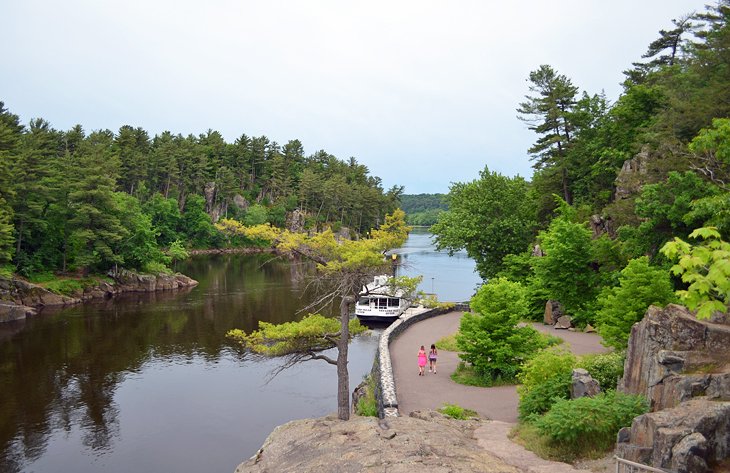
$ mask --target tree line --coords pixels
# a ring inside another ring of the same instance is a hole
[[[195,248],[218,247],[231,244],[252,244],[242,240],[232,242],[215,229],[214,224],[221,217],[235,218],[252,225],[267,222],[283,228],[289,215],[297,209],[305,228],[346,227],[357,234],[378,226],[385,215],[397,207],[402,188],[397,186],[385,191],[380,178],[370,175],[368,168],[354,158],[344,161],[322,150],[307,156],[299,139],[281,145],[264,136],[252,137],[243,134],[230,144],[217,131],[185,136],[166,131],[152,137],[142,127],[123,126],[115,133],[109,130],[85,131],[79,124],[66,131],[55,130],[45,119],[33,119],[24,124],[0,102],[0,267],[26,275],[47,271],[95,273],[119,266],[141,270],[160,270],[171,260],[164,250],[175,244]]]

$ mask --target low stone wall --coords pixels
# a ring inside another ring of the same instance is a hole
[[[414,309],[410,309],[400,318],[394,322],[381,334],[371,374],[376,381],[376,399],[378,403],[378,412],[380,418],[399,416],[397,394],[389,349],[389,344],[411,325],[426,319],[454,311],[469,311],[468,304],[459,304],[449,309]]]

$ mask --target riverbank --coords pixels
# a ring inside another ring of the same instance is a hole
[[[95,299],[107,299],[120,294],[133,292],[137,293],[167,291],[196,286],[199,282],[180,273],[151,275],[122,270],[112,277],[87,278],[80,280],[70,278],[62,280],[67,282],[65,294],[57,291],[52,291],[40,284],[35,284],[17,277],[9,278],[0,278],[0,323],[22,320],[31,315],[35,315],[40,308],[47,307],[69,306]]]

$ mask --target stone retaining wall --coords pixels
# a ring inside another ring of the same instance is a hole
[[[417,309],[408,309],[415,312],[410,314],[406,313],[390,325],[380,336],[371,375],[376,381],[376,399],[378,403],[379,418],[399,416],[397,394],[389,349],[390,343],[394,340],[405,330],[412,325],[423,320],[450,312],[457,311],[469,311],[468,304],[458,304],[451,309],[421,309],[420,313]]]

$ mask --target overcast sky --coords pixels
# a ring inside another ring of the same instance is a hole
[[[532,176],[527,149],[537,137],[516,118],[515,109],[528,91],[527,75],[542,64],[550,64],[582,90],[616,99],[621,91],[622,72],[641,56],[661,28],[671,28],[671,19],[703,8],[704,1],[678,0],[366,1],[127,0],[123,1],[81,0],[0,0],[0,59],[0,100],[24,121],[40,116],[64,131],[79,122],[87,130],[116,129],[125,124],[144,127],[151,135],[164,131],[199,134],[210,128],[220,131],[230,143],[241,134],[264,135],[280,143],[300,138],[308,155],[322,148],[343,160],[353,156],[383,179],[384,186],[405,185],[406,193],[447,192],[450,183],[473,180],[485,165],[506,175]]]

